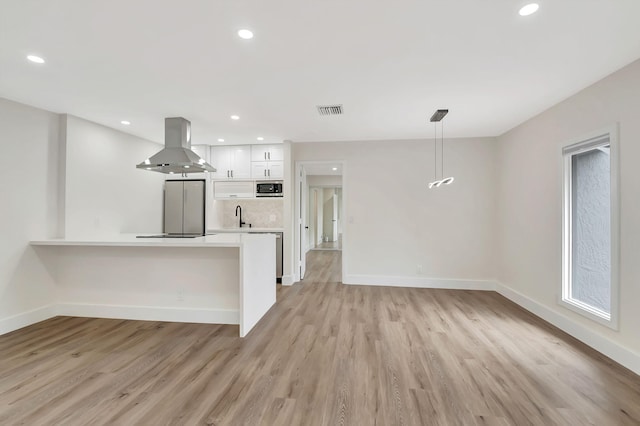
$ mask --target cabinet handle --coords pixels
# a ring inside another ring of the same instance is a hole
[[[267,158],[267,153],[265,152],[263,154],[264,156],[265,161]]]
[[[270,169],[268,169],[268,175],[270,178]]]
[[[230,177],[229,172],[229,170],[227,170],[227,177],[229,178]]]
[[[268,159],[270,160],[271,159],[270,156],[270,152],[268,152]]]
[[[265,178],[266,176],[266,169],[264,169],[263,171]]]
[[[231,176],[233,179],[233,170],[231,170]]]

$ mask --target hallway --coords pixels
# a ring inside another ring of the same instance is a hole
[[[310,250],[306,256],[306,271],[303,283],[338,283],[342,281],[341,277],[342,273],[342,251],[338,250]]]

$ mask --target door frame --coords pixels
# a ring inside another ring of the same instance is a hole
[[[300,191],[301,179],[301,171],[304,166],[313,164],[328,165],[341,165],[342,173],[341,177],[342,183],[342,206],[340,218],[342,216],[342,248],[341,252],[342,262],[341,282],[344,282],[347,275],[348,267],[348,234],[349,222],[347,213],[348,199],[347,161],[343,160],[325,160],[319,161],[305,160],[303,161],[295,161],[295,180],[294,203],[295,207],[294,218],[294,239],[295,243],[294,252],[294,282],[301,282],[300,269],[301,255],[306,255],[305,247],[301,247],[300,220],[304,222],[306,218],[302,217],[301,207],[301,202],[308,206],[309,201],[308,190]]]

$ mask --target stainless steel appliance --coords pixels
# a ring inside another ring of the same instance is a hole
[[[191,150],[191,123],[187,120],[181,117],[172,117],[170,118],[165,118],[165,148],[155,154],[136,166],[139,169],[159,172],[168,174],[171,173],[181,174],[205,172],[214,172],[217,170]]]
[[[165,180],[164,199],[164,224],[163,231],[165,235],[172,236],[198,236],[205,235],[205,180]]]
[[[264,181],[266,182],[256,181],[256,197],[283,197],[283,186],[282,181]]]

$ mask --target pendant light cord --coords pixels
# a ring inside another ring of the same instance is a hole
[[[444,130],[444,124],[442,120],[441,122],[441,179],[444,179]]]
[[[437,123],[434,123],[434,181],[438,180],[437,179]]]

